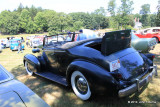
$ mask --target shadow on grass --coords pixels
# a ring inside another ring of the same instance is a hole
[[[87,107],[107,107],[107,106],[111,107],[115,107],[119,106],[120,107],[124,107],[128,106],[133,107],[137,106],[140,107],[152,106],[156,107],[160,106],[159,104],[160,100],[160,95],[156,94],[153,95],[149,94],[145,95],[146,99],[149,99],[149,101],[156,101],[156,103],[150,103],[152,104],[142,102],[143,100],[139,97],[148,86],[149,85],[144,86],[139,94],[139,92],[137,92],[129,97],[121,98],[105,95],[98,95],[94,96],[91,100],[87,101],[83,101],[76,97],[71,88],[67,87],[65,87],[59,84],[43,78],[39,76],[36,75],[32,76],[28,76],[23,65],[19,65],[11,70],[11,72],[15,77],[26,85],[37,94],[46,102],[51,106],[70,107],[82,107],[80,106]],[[156,92],[155,89],[150,89],[147,91]],[[139,102],[141,102],[143,103],[139,103]]]

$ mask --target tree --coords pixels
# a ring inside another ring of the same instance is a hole
[[[20,13],[21,13],[24,8],[22,4],[21,2],[17,9],[17,12]]]
[[[108,9],[107,9],[111,16],[115,16],[116,11],[115,13],[116,5],[116,0],[110,0],[108,4]]]
[[[141,21],[144,27],[149,26],[150,26],[150,22],[149,24],[150,20],[150,19],[148,15],[150,12],[150,4],[145,4],[141,6],[140,15],[141,13],[142,17],[140,21]]]
[[[36,25],[36,29],[38,32],[42,32],[47,31],[48,28],[47,17],[45,17],[45,13],[43,12],[38,12],[36,16],[34,17],[34,21]]]
[[[20,15],[19,20],[19,26],[20,30],[18,31],[23,32],[27,31],[26,30],[26,27],[29,22],[30,16],[30,14],[28,10],[24,9],[23,9]]]
[[[100,8],[95,10],[94,13],[98,15],[106,16],[106,9],[105,11],[104,7],[100,7]]]
[[[30,15],[32,19],[32,21],[38,12],[42,12],[43,11],[41,7],[36,8],[36,7],[32,5],[31,8],[30,7],[28,11],[30,12]]]
[[[91,19],[95,21],[94,25],[95,23],[96,25],[92,27],[98,29],[102,28],[106,28],[108,24],[107,25],[106,22],[107,21],[107,24],[108,23],[107,19],[106,21],[106,11],[103,7],[99,7],[101,8],[97,9],[91,14],[93,18],[94,19]],[[92,21],[92,23],[93,23],[93,22]]]
[[[121,27],[125,28],[127,28],[125,27],[129,25],[132,20],[133,22],[133,20],[130,16],[132,13],[133,7],[132,9],[133,1],[127,0],[121,0],[121,4],[122,3],[118,10],[119,10],[118,13],[118,17],[116,18],[120,26],[123,26]]]
[[[72,19],[70,16],[62,12],[60,13],[58,13],[58,21],[57,19],[58,23],[58,27],[61,29],[59,29],[61,33],[63,31],[65,27],[69,24]]]
[[[4,34],[17,34],[19,29],[18,23],[19,25],[19,19],[18,18],[19,16],[17,12],[3,11],[2,13],[1,11],[0,18],[0,31]]]
[[[26,27],[26,33],[35,33],[37,31],[36,28],[36,23],[35,25],[34,20],[33,22],[30,16],[29,21]]]
[[[156,19],[157,15],[155,14],[150,14],[149,17],[150,21],[149,24],[151,27],[155,27],[156,25]]]
[[[156,26],[160,26],[160,0],[158,2],[157,10],[158,10],[156,18]]]
[[[79,30],[83,28],[83,23],[81,21],[77,21],[73,23],[74,32],[75,30]]]
[[[111,16],[109,19],[109,27],[111,28],[115,28],[113,29],[117,28],[118,22],[117,24],[115,13],[116,15],[116,9],[115,11],[116,7],[116,0],[110,0],[108,4],[108,9],[107,9]]]

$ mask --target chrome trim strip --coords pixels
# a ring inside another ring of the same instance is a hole
[[[2,69],[8,76],[10,78],[0,81],[0,83],[6,82],[10,80],[14,79],[14,76],[10,73],[0,64],[0,71]]]

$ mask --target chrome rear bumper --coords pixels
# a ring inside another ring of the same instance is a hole
[[[136,79],[137,82],[128,87],[124,89],[119,90],[118,95],[120,97],[124,97],[134,93],[134,92],[139,91],[140,91],[140,88],[152,80],[153,75],[157,76],[158,75],[157,70],[157,66],[155,65],[149,68],[153,68],[152,72],[149,74],[143,79],[142,80]]]

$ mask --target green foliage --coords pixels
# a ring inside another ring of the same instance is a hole
[[[81,21],[78,21],[74,22],[73,26],[74,30],[78,30],[83,28],[83,23]]]
[[[48,27],[47,19],[44,12],[38,12],[36,16],[35,15],[34,20],[36,27],[36,31],[38,32],[42,32],[47,31]]]
[[[110,0],[108,4],[108,9],[107,9],[111,16],[115,16],[116,11],[115,13],[116,5],[116,0]]]
[[[31,33],[29,34],[34,33],[35,33],[36,29],[36,25],[35,25],[34,21],[31,20],[31,16],[29,19],[29,21],[26,27],[26,33]]]
[[[18,17],[19,17],[17,13],[17,12],[3,11],[2,13],[1,11],[0,18],[0,31],[4,34],[17,34],[19,29],[18,23],[19,25],[19,21]]]
[[[30,17],[30,14],[28,10],[24,9],[23,9],[20,15],[19,20],[19,24],[20,32],[26,32],[26,26],[28,25]]]
[[[156,27],[156,14],[150,14],[149,17],[150,20],[149,25],[152,27]]]
[[[117,16],[118,16],[117,20],[120,25],[124,28],[125,28],[125,26],[129,25],[131,21],[132,20],[134,19],[131,19],[130,15],[131,15],[133,8],[132,9],[133,1],[127,0],[121,0],[121,4],[122,3],[120,7],[119,6],[119,10]]]
[[[150,13],[150,5],[149,4],[145,4],[141,6],[140,15],[141,13],[142,17],[140,21],[142,22],[144,27],[149,26],[150,26],[150,19],[148,14]]]
[[[134,20],[134,16],[133,18],[132,13],[133,7],[132,9],[133,1],[127,0],[121,0],[121,4],[120,7],[117,8],[116,5],[116,0],[110,0],[108,5],[108,9],[107,9],[111,16],[109,19],[109,27],[115,29],[126,29],[128,25],[134,26],[134,22],[133,22]],[[117,13],[116,10],[116,9],[118,9]]]
[[[156,17],[156,26],[160,26],[160,11],[159,9]]]
[[[158,10],[156,18],[156,26],[160,26],[160,0],[158,2],[157,10]]]
[[[150,4],[145,4],[141,6],[140,14],[145,15],[150,13]]]
[[[133,2],[130,0],[121,0],[121,5],[118,7],[116,7],[116,0],[110,0],[108,5],[107,10],[102,7],[101,7],[90,13],[80,12],[78,12],[67,14],[61,12],[59,13],[55,11],[51,10],[42,9],[41,7],[36,8],[36,7],[32,5],[31,7],[24,7],[21,3],[13,12],[9,11],[4,11],[0,13],[0,31],[4,34],[13,34],[22,33],[49,32],[50,35],[52,35],[63,32],[71,31],[75,31],[83,28],[88,29],[104,29],[108,27],[112,28],[115,30],[132,28],[134,25],[134,18],[139,18],[142,23],[143,23],[144,27],[149,26],[160,26],[160,5],[156,7],[158,7],[158,13],[156,14],[149,14],[150,10],[150,5],[146,4],[142,5],[141,14],[137,14],[133,15],[132,13],[133,7],[132,9]],[[111,16],[106,16],[107,11],[108,12],[109,12]]]

